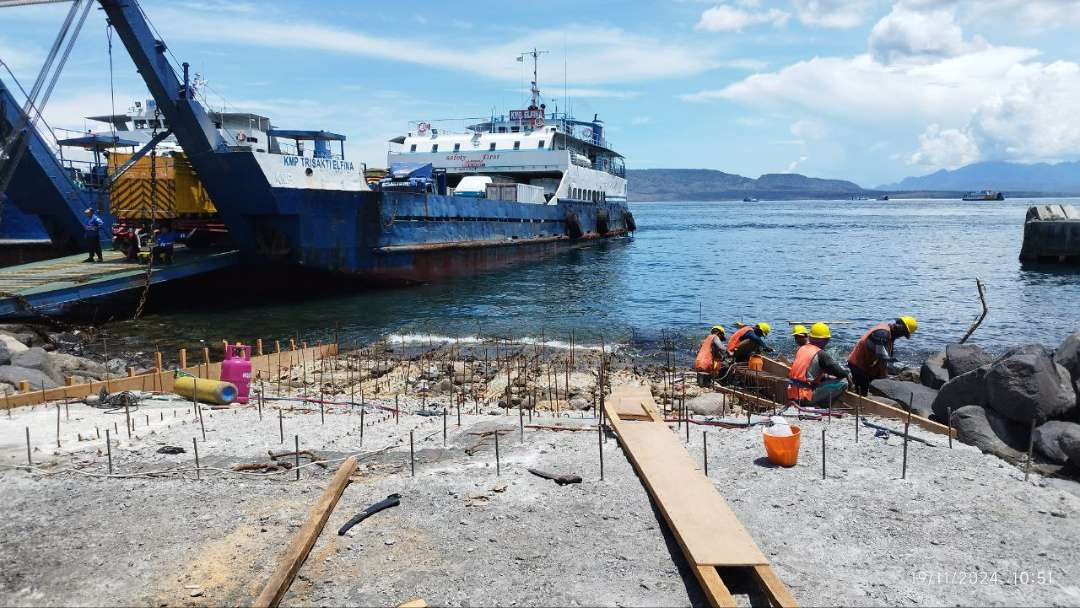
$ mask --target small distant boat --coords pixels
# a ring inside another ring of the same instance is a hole
[[[962,201],[1000,201],[1005,200],[1003,193],[997,191],[986,190],[978,192],[969,192],[962,197]]]
[[[877,200],[882,201],[886,201],[890,200],[889,196],[887,195],[883,195],[879,197],[878,196]]]
[[[758,198],[749,197],[745,197],[741,200],[743,200],[743,202],[758,202]]]

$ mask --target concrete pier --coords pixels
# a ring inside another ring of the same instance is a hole
[[[1026,216],[1024,228],[1024,236],[1020,257],[1021,262],[1057,262],[1080,263],[1080,213],[1071,205],[1051,204],[1030,207]]]

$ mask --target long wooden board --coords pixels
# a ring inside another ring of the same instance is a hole
[[[698,469],[681,441],[664,423],[643,423],[623,421],[617,431],[623,446],[671,527],[683,540],[684,548],[692,562],[698,565],[725,566],[749,566],[769,563],[728,505],[712,484]]]
[[[615,431],[627,456],[691,565],[694,574],[711,607],[735,606],[735,602],[722,580],[720,568],[749,566],[773,604],[781,606],[798,606],[794,598],[772,570],[767,560],[715,487],[696,467],[682,443],[657,413],[654,401],[648,387],[618,386],[604,405],[604,412]],[[630,411],[635,419],[625,419],[619,414],[620,409]]]
[[[317,503],[312,507],[304,524],[290,543],[280,560],[277,567],[253,604],[257,608],[276,607],[287,591],[323,529],[329,517],[349,482],[350,477],[357,467],[357,456],[351,456],[342,463]]]

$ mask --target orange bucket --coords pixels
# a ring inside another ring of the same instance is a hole
[[[800,444],[800,428],[797,426],[791,425],[792,436],[783,437],[775,436],[763,433],[764,442],[768,458],[772,463],[785,467],[793,467],[797,462]]]
[[[763,371],[764,364],[764,360],[761,356],[757,355],[753,355],[748,358],[747,366],[748,370],[753,371]]]

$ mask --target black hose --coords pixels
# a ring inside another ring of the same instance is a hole
[[[352,518],[341,527],[338,532],[339,537],[345,535],[347,531],[367,518],[382,510],[400,505],[400,494],[393,493],[383,500],[370,506]]]

